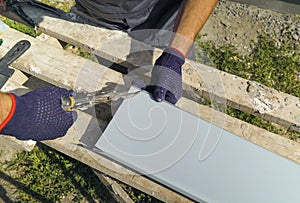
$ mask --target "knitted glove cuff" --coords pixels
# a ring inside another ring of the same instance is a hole
[[[179,70],[172,68],[176,63],[177,68],[178,67],[180,67],[180,71],[181,73],[181,68],[182,66],[185,62],[185,58],[183,54],[178,50],[174,48],[170,47],[169,47],[165,49],[163,53],[157,60],[155,64],[156,65],[160,66],[169,67],[173,70],[177,72],[179,71]],[[171,65],[172,67],[170,67]]]
[[[168,69],[164,71],[172,70],[173,74],[179,75],[181,78],[182,70],[182,65],[184,64],[185,60],[185,58],[178,52],[174,49],[172,48],[168,48],[166,49],[165,49],[162,55],[156,60],[154,69]],[[164,73],[160,73],[160,76],[164,76],[165,75]],[[160,80],[158,75],[156,75],[157,79]]]
[[[183,52],[176,48],[172,47],[168,47],[167,49],[169,52],[173,52],[170,54],[176,55],[178,57],[183,59],[187,58],[185,54],[183,54]]]

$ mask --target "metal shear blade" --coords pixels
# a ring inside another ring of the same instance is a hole
[[[124,99],[132,97],[138,94],[141,91],[137,91],[135,92],[115,92],[103,94],[99,94],[99,92],[94,92],[86,93],[82,92],[78,93],[73,97],[74,101],[74,105],[71,107],[72,109],[85,110],[91,107],[101,103],[108,103],[114,101],[116,101],[120,99]]]

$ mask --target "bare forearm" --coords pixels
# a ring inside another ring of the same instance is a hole
[[[176,35],[171,43],[171,47],[173,47],[179,50],[183,53],[186,54],[198,33],[204,25],[209,16],[217,4],[218,0],[186,0],[182,11],[179,15],[179,20],[177,25],[175,28]]]
[[[7,118],[11,110],[12,106],[12,100],[10,96],[6,94],[0,92],[0,124]]]

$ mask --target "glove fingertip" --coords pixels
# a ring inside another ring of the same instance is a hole
[[[169,95],[167,92],[165,100],[174,105],[175,105],[178,100],[173,94],[169,93]]]
[[[165,100],[166,92],[166,90],[165,89],[160,87],[156,87],[153,92],[152,95],[153,99],[158,102],[161,102]]]

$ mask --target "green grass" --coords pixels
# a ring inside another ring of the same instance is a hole
[[[295,96],[300,98],[300,83],[298,77],[300,70],[300,47],[295,48],[293,42],[289,41],[283,42],[280,47],[276,46],[275,40],[273,40],[270,36],[262,35],[259,39],[257,44],[253,45],[251,54],[243,57],[238,54],[232,46],[228,45],[218,48],[211,42],[200,43],[200,46],[209,56],[216,68],[241,77],[259,82],[265,85]]]
[[[23,24],[17,22],[8,18],[0,16],[0,20],[7,24],[9,27],[17,30],[21,32],[29,35],[35,37],[39,35],[41,33],[36,33],[33,28],[30,27]]]
[[[19,153],[16,159],[8,163],[6,170],[10,170],[17,171],[16,175],[13,178],[22,186],[20,190],[18,190],[19,202],[60,202],[66,198],[71,202],[79,202],[83,200],[86,200],[90,202],[94,202],[97,200],[103,202],[107,200],[110,196],[104,185],[103,186],[97,177],[89,167],[44,145],[40,144],[32,151]]]
[[[73,1],[65,1],[61,2],[63,1],[51,0],[42,0],[40,1],[51,6],[64,10],[66,12],[70,11],[70,9],[74,4],[75,6],[75,0]]]
[[[150,196],[135,189],[131,187],[128,187],[127,190],[125,190],[128,194],[131,199],[136,203],[160,203],[162,202]]]
[[[5,171],[14,171],[12,178],[18,183],[17,187],[20,188],[17,190],[18,202],[81,202],[85,201],[92,202],[105,202],[111,199],[111,195],[93,172],[91,168],[47,146],[39,143],[32,152],[22,152],[18,154],[16,159],[5,163]],[[137,190],[126,185],[122,184],[134,202],[141,203],[156,203],[161,202],[156,199]]]

